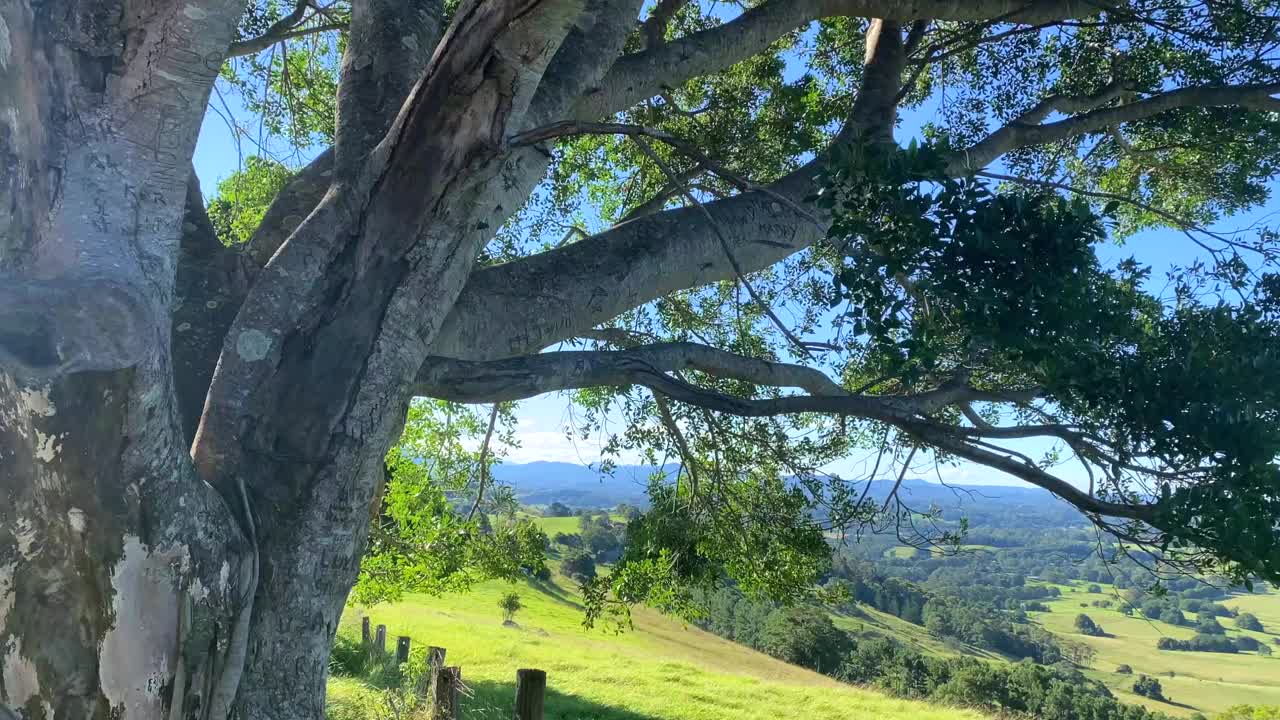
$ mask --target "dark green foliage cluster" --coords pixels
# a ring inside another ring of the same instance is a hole
[[[1101,637],[1107,635],[1103,630],[1092,618],[1085,614],[1078,614],[1074,621],[1074,627],[1078,633],[1090,636]]]
[[[603,619],[613,622],[627,622],[628,605],[643,602],[665,612],[691,618],[699,612],[693,600],[694,589],[715,587],[727,577],[751,597],[787,604],[808,595],[814,580],[830,566],[831,546],[809,514],[810,502],[803,491],[771,472],[765,471],[719,482],[717,503],[692,497],[690,486],[656,482],[650,486],[651,509],[627,525],[622,554],[605,584],[586,589],[587,624]]]
[[[1228,653],[1237,653],[1241,649],[1236,642],[1222,634],[1205,634],[1201,633],[1188,640],[1182,640],[1166,637],[1160,638],[1157,642],[1157,648],[1163,650]]]
[[[846,261],[836,274],[836,303],[848,308],[843,317],[854,335],[868,337],[863,375],[892,378],[899,389],[927,389],[960,372],[980,386],[1038,388],[1055,403],[1059,421],[1106,450],[1091,459],[1116,468],[1104,497],[1121,503],[1157,501],[1149,545],[1204,568],[1228,562],[1235,580],[1246,581],[1251,574],[1280,579],[1280,538],[1274,523],[1280,515],[1280,474],[1274,462],[1280,451],[1280,328],[1268,284],[1258,282],[1254,300],[1233,304],[1206,296],[1208,286],[1250,289],[1248,265],[1228,262],[1174,273],[1172,304],[1142,290],[1150,271],[1130,259],[1104,270],[1093,247],[1107,237],[1103,219],[1087,203],[1051,193],[996,192],[977,179],[948,177],[946,147],[890,148],[862,140],[834,150],[817,203],[836,217],[828,238]],[[1147,458],[1184,471],[1148,476],[1145,487],[1136,481],[1143,471],[1136,458]]]
[[[591,553],[597,561],[608,562],[616,560],[622,548],[622,539],[625,529],[612,522],[607,513],[579,515],[579,524],[582,547]]]
[[[1158,679],[1144,675],[1140,675],[1133,685],[1133,690],[1135,694],[1153,699],[1162,701],[1165,700],[1161,684]]]
[[[1031,658],[1048,665],[1062,659],[1062,652],[1050,633],[1026,622],[1020,596],[1048,597],[1058,594],[1055,588],[1027,588],[1010,594],[1019,598],[1011,601],[999,592],[958,592],[965,583],[954,586],[935,576],[930,578],[928,591],[915,583],[880,574],[868,563],[852,562],[842,556],[834,565],[828,587],[839,584],[850,601],[836,607],[854,613],[858,602],[924,627],[937,637],[966,644],[1020,658]],[[970,576],[968,586],[973,591],[974,578]]]
[[[567,556],[561,563],[561,572],[570,578],[582,583],[588,582],[596,579],[596,566],[594,558],[589,553],[578,551]]]
[[[561,502],[552,502],[542,514],[547,517],[568,517],[574,515],[572,508]]]
[[[567,548],[580,549],[583,547],[582,535],[575,533],[569,533],[557,532],[551,539],[554,544],[563,546]]]
[[[839,677],[850,682],[870,684],[899,696],[975,708],[984,711],[1054,720],[1076,720],[1080,718],[1096,718],[1100,720],[1144,720],[1166,717],[1140,707],[1119,703],[1101,683],[1087,679],[1077,671],[1041,665],[1026,661],[1010,665],[996,664],[970,658],[941,658],[922,655],[885,638],[859,642],[839,672]]]
[[[1203,618],[1198,621],[1195,627],[1197,633],[1208,635],[1225,635],[1225,628],[1214,618]]]
[[[823,609],[809,605],[784,609],[757,602],[728,587],[701,598],[708,610],[697,624],[716,634],[792,662],[816,669],[848,682],[873,685],[898,696],[1057,720],[1074,720],[1081,717],[1122,720],[1146,720],[1163,716],[1117,702],[1103,685],[1088,680],[1074,670],[1037,664],[1029,660],[1009,666],[968,658],[945,658],[926,656],[886,638],[877,636],[855,639],[836,629]],[[846,649],[835,669],[828,669],[837,650]]]
[[[1239,629],[1252,631],[1264,632],[1265,628],[1259,619],[1253,613],[1241,613],[1236,618],[1236,625]]]
[[[822,673],[833,674],[845,659],[853,645],[849,635],[835,627],[828,613],[819,607],[800,605],[773,611],[765,621],[759,637],[759,649],[789,663],[809,668]]]

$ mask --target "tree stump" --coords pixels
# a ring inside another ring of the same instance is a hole
[[[515,720],[542,720],[546,685],[546,671],[535,669],[519,669],[517,673],[515,710]]]
[[[409,636],[398,636],[396,647],[396,664],[402,664],[408,661],[409,657],[411,640]]]

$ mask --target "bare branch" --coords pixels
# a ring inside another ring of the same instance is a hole
[[[956,155],[950,162],[950,171],[955,174],[966,174],[980,170],[1002,155],[1018,148],[1046,144],[1091,133],[1101,132],[1123,123],[1141,120],[1180,108],[1237,106],[1266,111],[1280,110],[1280,100],[1272,96],[1280,91],[1280,84],[1188,87],[1161,93],[1130,103],[1088,111],[1060,121],[1037,124],[1054,111],[1073,112],[1079,105],[1064,98],[1052,98],[1041,103],[1029,113],[991,134],[981,141]]]
[[[978,0],[960,3],[942,0],[902,3],[885,0],[771,0],[753,8],[731,21],[622,58],[613,66],[596,91],[587,95],[579,105],[575,116],[582,119],[598,119],[660,94],[665,88],[676,88],[693,78],[713,73],[760,53],[788,33],[819,19],[840,16],[869,17],[904,22],[922,19],[957,20],[984,20],[999,17],[1018,23],[1037,23],[1090,16],[1099,12],[1091,3],[1074,0]]]
[[[307,10],[312,8],[312,3],[307,0],[299,0],[290,14],[273,23],[265,32],[253,38],[233,42],[226,53],[227,57],[240,57],[258,53],[278,43],[291,39],[319,33],[345,29],[346,25],[339,23],[314,23],[320,15],[316,13],[307,18]]]
[[[491,411],[487,428],[481,447],[478,459],[478,478],[479,482],[476,497],[467,516],[468,523],[473,519],[482,502],[489,474],[488,467],[488,459],[490,452],[490,445],[501,408],[501,403],[494,403]]]
[[[650,16],[641,24],[641,33],[647,49],[655,48],[663,44],[665,33],[670,22],[681,8],[688,3],[688,0],[658,0],[651,12]]]

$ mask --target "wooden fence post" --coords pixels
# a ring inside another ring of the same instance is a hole
[[[369,647],[372,641],[371,632],[371,621],[369,617],[366,616],[362,618],[361,639],[362,647],[366,649]]]
[[[427,668],[418,680],[417,694],[421,697],[433,698],[437,674],[444,665],[444,661],[447,649],[435,646],[429,646],[427,653]]]
[[[432,720],[458,720],[460,713],[461,669],[457,667],[443,667],[438,670],[434,684],[432,702]]]
[[[543,720],[544,699],[546,687],[546,671],[535,669],[518,669],[517,674],[515,712],[515,720]]]
[[[381,624],[376,627],[374,642],[374,645],[379,655],[386,655],[386,626]]]
[[[409,657],[411,640],[409,636],[398,636],[396,647],[396,664],[402,664],[408,661]]]

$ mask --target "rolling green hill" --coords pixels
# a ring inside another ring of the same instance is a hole
[[[1194,636],[1195,630],[1137,616],[1127,617],[1118,610],[1121,604],[1117,590],[1102,584],[1102,593],[1087,593],[1084,585],[1061,586],[1064,596],[1048,603],[1051,612],[1031,613],[1035,620],[1060,637],[1092,646],[1097,654],[1088,675],[1107,684],[1121,699],[1174,715],[1188,716],[1197,712],[1210,715],[1236,704],[1280,705],[1280,647],[1273,643],[1280,630],[1280,593],[1232,596],[1220,604],[1256,614],[1267,629],[1265,633],[1238,631],[1230,618],[1220,618],[1229,638],[1247,634],[1277,650],[1277,656],[1265,657],[1253,652],[1233,654],[1158,650],[1155,643],[1164,636],[1185,640]],[[1137,673],[1158,677],[1171,704],[1156,702],[1135,695],[1130,691]],[[1102,627],[1109,637],[1087,637],[1076,632],[1072,626],[1076,615],[1086,613]],[[1121,664],[1131,665],[1134,675],[1117,674],[1113,671]],[[1092,607],[1092,601],[1112,600],[1113,608]]]
[[[497,597],[513,586],[494,581],[466,593],[437,598],[414,596],[401,603],[375,607],[367,612],[374,623],[387,624],[389,636],[410,635],[415,646],[438,645],[448,648],[447,664],[462,666],[463,681],[473,693],[462,702],[466,719],[510,718],[516,669],[533,666],[548,671],[547,720],[740,720],[788,718],[819,720],[979,720],[979,714],[896,699],[845,684],[785,663],[643,609],[636,612],[635,630],[618,635],[581,628],[582,612],[575,595],[563,586],[517,586],[524,608],[516,617],[517,627],[502,626]],[[376,692],[353,679],[337,677],[330,680],[330,716],[339,719],[375,717]],[[343,619],[339,634],[358,637],[361,611],[352,608]]]

